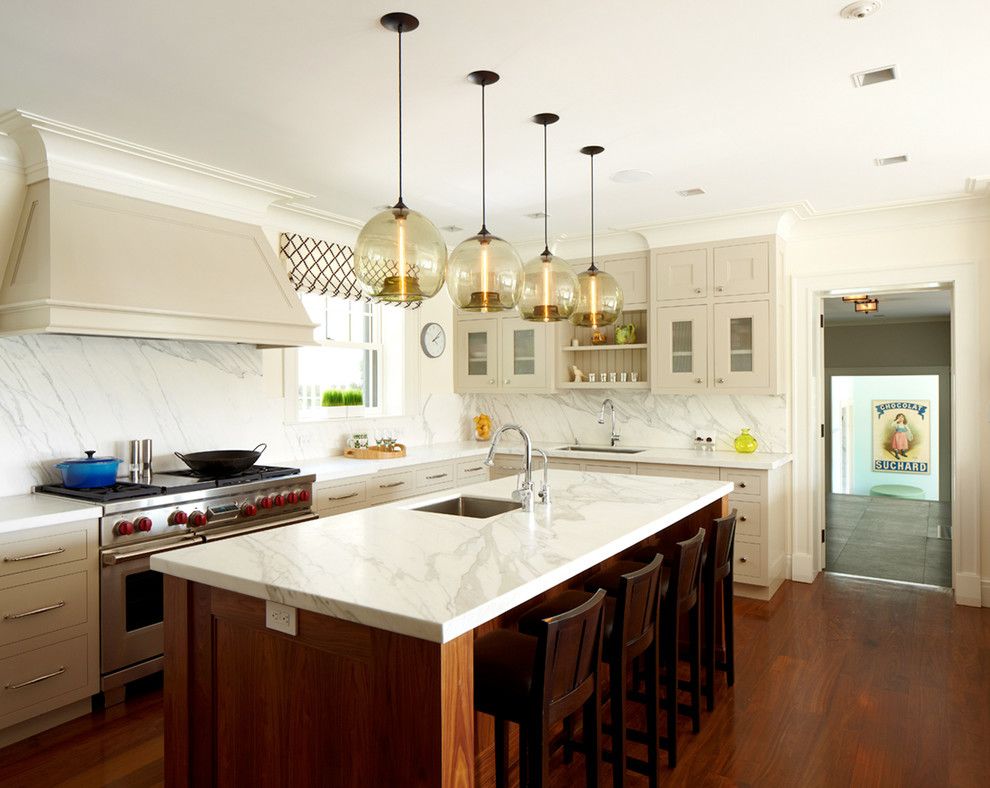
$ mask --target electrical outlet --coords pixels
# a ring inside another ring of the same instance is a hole
[[[288,606],[272,601],[266,601],[266,625],[268,628],[294,636],[297,634],[297,612],[296,608]]]

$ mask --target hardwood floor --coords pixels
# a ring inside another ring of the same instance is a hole
[[[701,734],[691,735],[689,722],[683,719],[677,770],[664,769],[663,786],[986,786],[990,780],[990,610],[955,607],[948,592],[825,575],[812,586],[786,582],[771,603],[736,599],[737,681],[731,692],[721,682],[716,710],[703,716]],[[0,783],[4,788],[72,786],[153,786],[162,784],[163,762],[161,690],[152,686],[132,695],[125,705],[101,711],[0,751]],[[553,783],[560,788],[583,785],[583,765],[579,755],[569,767],[554,763]],[[645,786],[645,779],[629,774],[629,786]],[[611,785],[608,766],[603,770],[602,785]]]

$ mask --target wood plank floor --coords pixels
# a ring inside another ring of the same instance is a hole
[[[948,592],[824,575],[813,586],[786,582],[770,604],[737,599],[737,682],[731,691],[721,684],[716,711],[704,716],[700,735],[693,736],[686,721],[681,727],[681,757],[677,769],[664,771],[664,786],[985,786],[990,784],[990,610],[955,607]],[[153,685],[131,696],[125,705],[101,711],[0,751],[0,784],[5,788],[71,786],[156,786],[162,783],[162,703],[160,690]],[[569,768],[555,763],[554,784],[560,788],[583,785],[583,768],[579,755]],[[629,786],[645,786],[644,779],[630,775]],[[607,768],[602,785],[611,785]]]

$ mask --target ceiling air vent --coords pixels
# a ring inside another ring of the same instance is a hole
[[[696,187],[687,189],[683,190],[680,190],[676,192],[679,196],[684,197],[690,197],[702,195],[706,193],[705,190],[699,187]]]
[[[904,154],[886,157],[879,157],[874,160],[876,165],[882,167],[896,164],[907,163],[908,161],[908,156]]]
[[[892,65],[886,67],[859,72],[852,75],[852,79],[855,87],[861,87],[873,85],[897,79],[896,67]]]

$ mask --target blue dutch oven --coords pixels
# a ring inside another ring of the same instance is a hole
[[[67,460],[54,466],[61,472],[64,487],[72,489],[84,489],[111,486],[116,483],[117,471],[123,461],[112,457],[94,457],[95,451],[86,451],[87,458]]]

